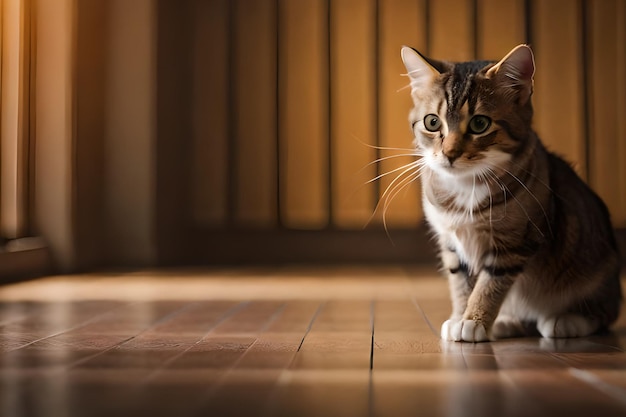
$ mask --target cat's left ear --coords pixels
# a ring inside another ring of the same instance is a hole
[[[486,77],[495,80],[502,88],[512,89],[519,94],[518,99],[520,104],[525,104],[531,96],[533,89],[533,78],[535,70],[534,56],[529,46],[521,44],[512,50],[500,61],[487,71]]]
[[[422,88],[432,81],[436,76],[440,74],[436,69],[427,62],[428,61],[416,51],[410,47],[404,46],[401,51],[402,60],[407,70],[407,74],[411,81],[412,91]]]

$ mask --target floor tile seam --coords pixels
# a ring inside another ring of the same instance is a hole
[[[75,368],[82,364],[86,363],[95,358],[113,350],[117,349],[134,340],[153,329],[177,316],[199,304],[198,302],[193,302],[174,310],[162,317],[161,317],[154,321],[148,326],[136,333],[106,348],[86,357],[81,358],[67,365],[66,369],[70,369]]]
[[[239,302],[233,306],[232,306],[221,315],[217,321],[215,321],[199,339],[192,343],[183,350],[181,350],[164,362],[160,368],[155,369],[143,379],[140,385],[145,386],[178,359],[209,338],[217,327],[232,317],[251,303],[250,299]]]
[[[119,310],[127,308],[138,303],[136,302],[130,302],[117,306],[112,309],[99,314],[83,322],[77,324],[61,331],[55,332],[49,335],[31,341],[27,343],[11,349],[1,352],[3,353],[7,353],[11,352],[28,347],[46,340],[78,330],[105,318],[111,315],[116,314]]]

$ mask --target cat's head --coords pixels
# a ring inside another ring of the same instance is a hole
[[[415,145],[427,166],[440,174],[458,177],[482,175],[486,170],[506,166],[526,145],[529,137],[532,114],[531,96],[533,87],[534,61],[531,49],[525,45],[518,45],[499,62],[479,61],[456,63],[437,61],[424,57],[409,47],[402,48],[402,58],[408,73],[414,105],[409,117],[415,139]]]

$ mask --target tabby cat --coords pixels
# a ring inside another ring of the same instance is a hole
[[[619,255],[607,208],[601,200],[577,175],[567,162],[547,150],[531,127],[533,112],[531,100],[535,67],[533,53],[527,45],[518,45],[499,62],[479,61],[453,63],[426,58],[407,46],[402,49],[402,58],[408,72],[414,106],[409,117],[415,139],[415,153],[420,156],[423,203],[426,218],[436,237],[443,268],[448,277],[452,302],[452,315],[441,327],[441,337],[446,340],[476,342],[539,332],[543,337],[552,338],[585,336],[607,328],[618,317],[621,300]]]

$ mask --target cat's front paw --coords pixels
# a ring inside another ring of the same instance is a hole
[[[598,330],[598,324],[596,320],[587,318],[577,314],[565,314],[560,316],[554,316],[539,320],[537,324],[537,328],[543,337],[550,338],[561,338],[580,337],[589,335]]]
[[[484,325],[473,320],[454,319],[450,319],[443,323],[441,330],[441,338],[445,340],[452,341],[479,342],[488,341],[489,339]]]

